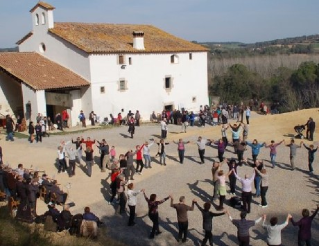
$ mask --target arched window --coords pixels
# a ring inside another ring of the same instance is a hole
[[[171,57],[171,63],[173,64],[177,64],[179,61],[179,57],[176,55],[171,55],[170,59]]]
[[[35,25],[39,25],[39,15],[37,13],[35,16]]]
[[[44,43],[40,43],[39,46],[39,50],[42,54],[43,53],[46,51],[46,45]]]
[[[42,15],[41,18],[42,16],[41,21],[42,25],[46,24],[46,21],[45,14],[46,13],[42,12]]]

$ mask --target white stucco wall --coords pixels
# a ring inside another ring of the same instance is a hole
[[[20,83],[16,81],[7,75],[3,73],[0,73],[0,113],[3,115],[7,115],[7,114],[16,116],[17,110],[22,109],[23,105],[22,94]]]
[[[69,124],[73,125],[71,126],[76,126],[79,122],[78,116],[79,116],[80,111],[82,108],[82,94],[81,90],[72,90],[74,91],[70,91],[71,98],[72,102],[72,106],[70,112],[70,120]]]
[[[118,55],[90,55],[91,79],[91,83],[93,106],[95,112],[102,117],[109,116],[110,112],[115,116],[123,107],[126,113],[130,110],[134,112],[139,109],[143,119],[148,119],[152,111],[160,112],[166,104],[173,104],[174,108],[178,109],[182,106],[189,110],[198,111],[200,105],[208,105],[207,71],[207,53],[203,52],[199,53],[192,53],[192,60],[189,59],[189,53],[177,53],[179,62],[176,64],[172,64],[170,58],[171,54],[129,54],[125,55],[126,65],[125,69],[121,69],[121,65],[118,64]],[[166,91],[164,85],[166,76],[171,76],[173,81],[173,87],[170,92]],[[125,92],[119,91],[119,79],[126,79],[128,88]],[[105,93],[100,92],[100,86],[105,86]],[[127,64],[130,56],[133,65]],[[196,102],[191,101],[193,97],[196,97]]]
[[[130,110],[134,112],[139,109],[143,118],[148,120],[152,111],[160,112],[168,104],[172,104],[175,109],[183,107],[189,110],[198,111],[200,105],[208,104],[207,71],[207,52],[202,52],[192,53],[192,59],[189,59],[189,52],[177,53],[178,59],[178,63],[171,64],[171,56],[175,53],[165,54],[125,54],[126,69],[121,69],[117,54],[89,55],[54,35],[48,33],[48,22],[41,26],[41,20],[38,26],[33,25],[33,35],[19,45],[19,51],[38,52],[49,59],[56,62],[80,75],[91,82],[91,88],[81,88],[81,103],[77,104],[84,112],[88,116],[89,112],[94,110],[96,114],[102,118],[109,117],[110,112],[115,116],[123,107],[125,114]],[[168,92],[165,88],[165,76],[172,76],[173,88]],[[126,79],[128,89],[125,91],[119,91],[119,79]],[[32,20],[37,12],[41,18],[42,9],[38,8],[32,14]],[[45,51],[41,53],[40,44],[45,44]],[[105,94],[99,91],[103,85],[105,89]],[[129,66],[129,58],[131,58],[132,64]],[[191,100],[196,97],[195,103]],[[74,111],[79,109],[74,107]],[[77,114],[80,112],[73,112]]]
[[[22,83],[21,85],[22,91],[23,100],[24,112],[26,112],[25,106],[29,101],[31,104],[31,115],[30,119],[35,122],[36,120],[36,116],[40,113],[45,116],[46,116],[47,112],[46,113],[46,108],[45,91],[43,90],[36,91],[34,90]]]
[[[19,52],[36,52],[53,61],[69,69],[78,74],[87,80],[91,79],[90,78],[90,69],[88,57],[88,54],[78,49],[74,46],[60,38],[48,32],[49,26],[53,21],[53,11],[45,12],[48,19],[45,24],[41,23],[41,13],[46,11],[41,8],[37,8],[34,12],[31,13],[33,35],[27,39],[19,45]],[[35,25],[35,16],[37,13],[40,17],[40,21],[39,25]],[[42,51],[42,44],[46,45],[45,46],[45,51]]]

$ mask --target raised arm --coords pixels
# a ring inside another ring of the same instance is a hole
[[[303,145],[309,152],[310,148],[308,147],[307,147],[304,143]]]
[[[255,172],[253,172],[253,174],[249,179],[250,181],[254,180],[255,176]]]
[[[235,176],[239,181],[242,181],[242,178],[238,176],[235,170],[233,169],[232,169]]]
[[[288,214],[285,222],[288,224],[290,219],[292,218],[292,215],[290,214]]]
[[[171,199],[170,206],[174,208],[173,199],[174,201],[174,199],[171,195]]]
[[[195,204],[200,211],[203,212],[204,211],[202,207],[196,202],[195,203]]]
[[[160,204],[161,204],[168,200],[171,196],[169,196],[167,197],[162,200],[157,203]]]
[[[196,202],[196,200],[194,198],[192,201],[192,205],[189,210],[192,211],[194,210],[194,206]]]
[[[264,217],[259,217],[259,218],[255,220],[255,224],[258,224],[263,218]]]
[[[145,191],[145,189],[143,192],[145,200],[148,202],[149,202],[149,198],[146,196]]]
[[[318,203],[316,211],[310,216],[312,220],[314,217],[315,217],[319,210],[319,205]]]

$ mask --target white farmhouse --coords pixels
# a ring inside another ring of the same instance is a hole
[[[22,113],[34,120],[38,113],[51,116],[67,108],[71,116],[71,124],[76,125],[79,113],[82,109],[87,116],[92,110],[102,119],[110,114],[116,115],[122,110],[126,112],[139,110],[144,120],[148,120],[152,111],[159,112],[164,108],[171,109],[184,109],[198,111],[200,105],[208,105],[207,64],[207,48],[181,39],[150,25],[80,23],[66,22],[54,22],[54,7],[44,2],[40,2],[30,10],[32,18],[32,31],[18,41],[19,53],[0,53],[0,78],[1,94],[0,105],[7,110],[1,113]],[[10,91],[11,86],[15,91],[16,99],[12,103],[12,92],[4,92],[4,88]],[[31,68],[21,75],[19,73],[24,67]]]

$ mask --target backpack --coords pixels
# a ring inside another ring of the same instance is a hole
[[[54,221],[52,216],[51,215],[47,215],[44,222],[44,230],[53,232],[57,232],[57,225]]]
[[[242,205],[241,198],[236,196],[230,198],[230,203],[231,207],[239,209],[243,206]]]
[[[83,218],[82,214],[77,214],[73,216],[71,222],[69,232],[72,235],[76,234],[74,235],[80,236],[80,229],[82,222]]]

